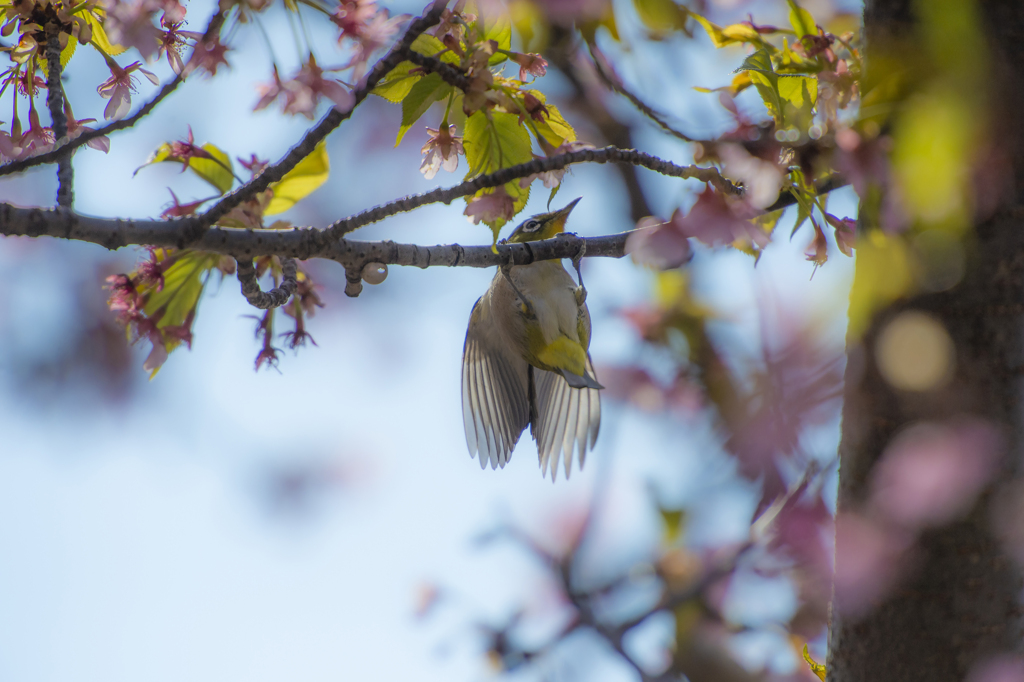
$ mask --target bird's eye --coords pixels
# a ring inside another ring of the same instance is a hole
[[[522,229],[527,232],[533,232],[539,229],[541,225],[540,222],[534,219],[530,219],[525,222]]]

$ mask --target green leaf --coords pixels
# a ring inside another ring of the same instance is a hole
[[[273,197],[263,212],[264,216],[278,214],[294,206],[297,202],[310,194],[326,182],[329,172],[329,157],[326,151],[326,141],[320,141],[312,153],[301,161],[278,182],[272,184],[268,187],[273,191]]]
[[[144,311],[147,317],[154,321],[158,330],[162,332],[169,327],[179,327],[194,319],[197,306],[205,284],[205,274],[220,262],[220,254],[191,251],[183,251],[173,255],[175,262],[163,273],[163,286],[158,290],[151,290]],[[170,335],[164,335],[164,344],[168,353],[181,344],[180,339]]]
[[[406,97],[414,85],[423,77],[423,72],[411,73],[409,71],[417,67],[412,62],[404,61],[387,74],[371,92],[393,103],[398,103]]]
[[[417,81],[402,101],[402,122],[395,144],[396,148],[406,133],[411,127],[430,107],[436,101],[448,96],[453,87],[444,82],[439,74],[432,73]]]
[[[776,85],[773,79],[760,72],[751,72],[751,80],[761,96],[762,99],[775,121],[777,126],[782,127],[782,110]]]
[[[780,209],[767,213],[765,213],[750,219],[750,222],[759,227],[770,237],[773,233],[785,209]],[[733,242],[730,246],[739,251],[755,258],[755,266],[763,253],[763,249],[759,247],[748,237],[744,237]]]
[[[451,64],[458,64],[460,60],[458,56],[450,50],[437,38],[432,35],[424,33],[417,37],[411,45],[411,49],[426,56],[437,57],[443,62]]]
[[[67,37],[67,44],[61,52],[60,59],[62,69],[68,65],[75,51],[78,44],[77,38],[72,35],[65,34]],[[42,56],[38,57],[39,67],[44,75],[49,72],[46,58]]]
[[[555,147],[560,146],[566,142],[574,142],[577,138],[574,130],[555,105],[547,104],[545,95],[541,92],[536,90],[521,90],[520,94],[529,93],[546,105],[547,113],[542,120],[529,119],[533,130],[548,143]],[[525,117],[525,105],[523,111]]]
[[[747,57],[738,71],[744,71],[748,73],[752,82],[757,89],[778,127],[783,127],[783,110],[778,83],[779,77],[774,71],[769,54],[766,49],[760,49]]]
[[[491,173],[497,170],[532,161],[532,149],[529,136],[524,126],[519,124],[518,116],[514,114],[482,110],[475,113],[467,119],[463,141],[470,170],[469,177]]]
[[[792,186],[789,189],[797,202],[798,210],[796,222],[790,236],[791,239],[807,219],[810,218],[814,207],[814,197],[813,188],[807,186],[806,180],[802,171],[798,169],[791,170],[791,175],[794,181]]]
[[[481,31],[484,40],[493,40],[497,42],[498,48],[488,61],[489,65],[496,65],[502,63],[509,58],[499,50],[511,50],[512,18],[500,3],[487,3],[483,11],[478,7],[474,9],[466,8],[473,13],[477,13],[480,17],[478,24],[482,22]]]
[[[511,0],[509,3],[510,17],[514,28],[521,38],[523,52],[539,52],[547,44],[549,30],[546,17],[542,9],[530,0]]]
[[[160,145],[157,150],[151,153],[144,163],[133,171],[133,177],[143,168],[149,165],[166,161],[172,158],[172,148],[170,143],[165,142]]]
[[[469,117],[465,125],[463,142],[470,170],[467,179],[530,161],[533,157],[532,147],[528,133],[515,114],[480,110]],[[514,213],[521,211],[529,197],[530,186],[520,187],[518,179],[505,184],[505,189],[514,200]],[[488,223],[496,240],[499,230],[508,221],[500,219]],[[478,192],[476,196],[493,191],[488,189]]]
[[[560,189],[563,184],[559,183],[552,188],[550,192],[549,197],[547,201],[547,208],[550,212],[551,207],[551,203],[556,195]]]
[[[128,48],[124,46],[111,43],[103,27],[105,11],[100,9],[93,9],[95,10],[83,12],[81,15],[90,26],[92,30],[92,36],[91,43],[97,48],[107,55],[111,56],[115,56],[125,52]]]
[[[741,92],[752,85],[752,81],[749,72],[741,71],[734,76],[730,85],[717,88],[710,88],[695,86],[693,89],[699,92],[706,93],[710,93],[720,91],[726,91],[734,96]]]
[[[659,508],[659,512],[662,518],[664,525],[664,544],[669,545],[673,544],[681,535],[684,528],[684,524],[686,516],[684,510],[671,510],[663,508]]]
[[[806,35],[817,35],[816,24],[812,15],[806,10],[798,6],[795,0],[787,0],[790,7],[789,19],[798,39]]]
[[[577,22],[576,26],[586,42],[593,43],[596,39],[597,30],[602,27],[606,28],[610,37],[616,42],[620,41],[620,36],[618,30],[614,8],[612,2],[604,2],[595,8],[601,10],[603,4],[603,13],[598,16],[592,15],[592,18]]]
[[[189,161],[189,168],[215,188],[222,194],[228,193],[234,183],[234,178],[231,159],[227,154],[211,143],[202,144],[202,149],[209,153],[214,159],[192,157]]]
[[[760,35],[749,24],[735,24],[723,28],[711,22],[704,17],[690,11],[690,16],[694,17],[701,25],[712,40],[714,47],[719,48],[733,44],[744,43],[763,44]]]
[[[674,0],[633,0],[634,7],[642,23],[653,33],[655,38],[660,38],[676,30],[684,30],[689,13],[687,9],[678,5]]]
[[[574,142],[577,138],[574,129],[566,120],[555,105],[546,105],[548,112],[543,121],[536,121],[538,131],[548,142],[557,147],[567,142]]]
[[[817,676],[822,682],[825,682],[827,674],[827,669],[826,665],[816,662],[809,653],[808,646],[809,645],[805,644],[802,651],[802,655],[804,659],[808,664],[813,674]]]
[[[775,75],[770,56],[766,49],[759,49],[747,57],[737,71],[756,71],[771,75]]]
[[[794,126],[802,131],[806,131],[812,121],[813,111],[817,98],[817,88],[818,82],[816,78],[792,75],[780,75],[777,80],[777,86],[783,117],[787,125]]]
[[[796,74],[815,74],[823,71],[823,66],[818,59],[809,59],[795,52],[790,48],[787,40],[783,37],[783,47],[776,56],[775,61],[775,69],[777,73]]]

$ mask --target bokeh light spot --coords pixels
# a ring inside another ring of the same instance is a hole
[[[911,311],[900,314],[885,327],[879,337],[876,349],[876,359],[880,371],[887,382],[895,388],[910,391],[927,391],[940,387],[948,381],[952,374],[954,362],[954,345],[943,325],[930,316],[918,311]]]

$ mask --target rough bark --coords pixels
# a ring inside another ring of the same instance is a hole
[[[1024,137],[1019,120],[1024,90],[1024,5],[1017,0],[978,2],[990,53],[991,129],[1001,148],[1008,151],[1007,188],[994,212],[974,226],[966,273],[960,284],[950,291],[913,297],[878,313],[864,339],[850,341],[843,416],[839,501],[839,512],[857,509],[866,498],[872,468],[895,434],[920,419],[941,423],[956,415],[974,415],[1001,426],[1007,447],[996,482],[982,494],[969,516],[945,527],[928,531],[918,539],[915,565],[881,605],[858,620],[834,609],[830,632],[828,674],[830,682],[908,680],[961,682],[976,663],[994,654],[1016,652],[1022,649],[1021,571],[996,540],[990,523],[995,488],[1019,476],[1022,446],[1021,369],[1024,364],[1024,213],[1019,207],[1024,197]],[[878,332],[898,313],[909,308],[925,311],[944,325],[956,347],[956,375],[945,389],[914,395],[893,390],[882,377],[874,360]],[[864,23],[869,44],[907,36],[913,28],[915,3],[911,0],[867,0]],[[837,567],[850,559],[850,548],[837,544]]]

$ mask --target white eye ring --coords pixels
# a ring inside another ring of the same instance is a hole
[[[524,223],[522,229],[527,232],[533,232],[539,229],[541,225],[540,222],[534,219],[530,219]]]

